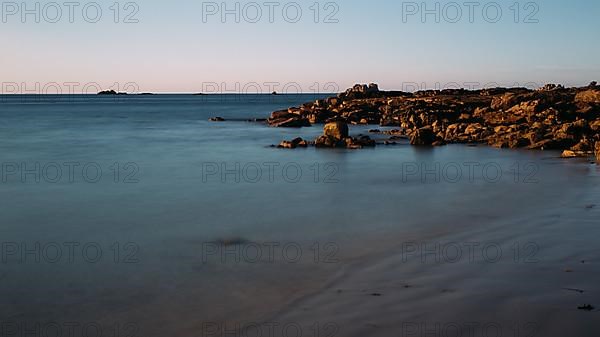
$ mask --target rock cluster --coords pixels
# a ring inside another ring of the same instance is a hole
[[[283,141],[279,144],[278,148],[294,149],[299,147],[304,148],[308,147],[311,143],[302,139],[303,138],[295,138],[294,140],[288,141]]]
[[[364,147],[373,147],[376,145],[374,140],[367,136],[361,136],[354,138],[349,136],[349,130],[347,124],[343,122],[333,122],[325,125],[323,135],[319,136],[314,142],[306,141],[301,138],[297,138],[291,141],[282,141],[278,147],[281,148],[294,149],[300,147],[308,147],[309,145],[313,145],[318,148],[337,148],[360,149]]]
[[[522,88],[497,88],[478,90],[457,89],[420,91],[413,93],[380,91],[377,85],[357,85],[335,97],[304,104],[287,110],[274,112],[268,120],[269,125],[277,127],[300,127],[320,123],[377,124],[384,126],[397,126],[401,128],[400,135],[408,137],[412,145],[435,146],[450,143],[482,143],[501,148],[519,148],[565,150],[569,156],[586,156],[599,153],[600,131],[600,87],[593,81],[589,86],[580,88],[568,88],[551,84],[537,90]],[[340,135],[332,138],[329,130],[317,140],[317,146],[338,147],[347,134],[342,127]]]

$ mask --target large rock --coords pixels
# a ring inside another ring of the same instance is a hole
[[[370,85],[361,84],[357,84],[352,87],[339,95],[338,97],[342,99],[358,99],[378,97],[380,93],[380,91],[377,84],[373,83],[368,84]]]
[[[436,137],[431,127],[424,127],[419,129],[418,129],[413,132],[410,138],[410,145],[426,146],[430,146],[436,141]]]
[[[598,142],[595,142],[595,155],[597,159],[597,162],[600,162],[600,141],[596,141]]]
[[[349,133],[349,129],[346,123],[337,121],[339,122],[334,122],[326,124],[324,127],[324,136],[330,137],[336,140],[342,140],[346,138],[348,138]]]

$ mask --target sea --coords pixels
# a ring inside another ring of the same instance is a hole
[[[520,268],[529,261],[542,271],[557,267],[557,272],[596,264],[583,285],[557,277],[555,289],[591,287],[591,298],[569,290],[565,296],[579,296],[564,306],[576,315],[585,314],[577,305],[600,304],[597,282],[599,258],[600,167],[591,159],[562,159],[559,152],[497,149],[485,146],[450,145],[436,148],[415,148],[402,138],[384,146],[389,136],[377,132],[395,128],[374,126],[350,126],[351,135],[369,135],[383,144],[362,150],[304,148],[289,150],[272,146],[299,137],[311,140],[322,134],[322,124],[300,129],[271,128],[262,121],[272,112],[330,96],[319,95],[166,95],[72,96],[0,95],[0,319],[4,334],[37,330],[38,335],[66,335],[70,328],[79,336],[214,336],[230,330],[278,319],[292,311],[301,312],[305,326],[337,324],[337,335],[377,335],[352,325],[389,327],[401,321],[396,315],[381,322],[363,318],[360,304],[392,291],[375,281],[353,282],[350,289],[336,286],[353,275],[383,275],[381,262],[395,256],[395,270],[388,270],[390,279],[411,280],[402,270],[403,255],[427,267],[428,281],[448,274],[436,273],[436,266],[457,263],[472,267],[468,278],[477,280],[494,268],[499,251],[502,269]],[[329,318],[308,305],[317,297],[350,293],[355,305],[340,305]],[[496,310],[480,304],[469,312]],[[520,284],[518,276],[506,281],[508,287]],[[488,296],[492,301],[500,292],[491,289]],[[223,117],[224,122],[210,122],[212,117]],[[573,326],[581,326],[579,319],[572,319]],[[539,326],[552,326],[552,322],[542,321]],[[315,335],[308,327],[303,335]],[[510,298],[510,290],[501,296]]]

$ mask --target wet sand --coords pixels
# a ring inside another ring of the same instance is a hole
[[[421,220],[407,217],[400,229],[376,231],[358,238],[339,240],[345,249],[333,264],[315,264],[306,260],[294,265],[282,261],[272,264],[231,264],[209,263],[198,268],[202,276],[188,277],[178,289],[174,289],[135,315],[131,312],[111,320],[144,321],[144,335],[157,336],[174,331],[180,336],[248,336],[261,335],[287,336],[299,331],[304,335],[314,334],[330,336],[595,336],[600,327],[599,311],[578,309],[587,304],[597,306],[600,301],[598,288],[600,256],[597,241],[599,206],[598,172],[596,167],[583,162],[570,162],[550,157],[541,161],[540,182],[531,186],[496,187],[499,193],[489,193],[479,201],[469,198],[469,204],[458,203],[435,214],[423,214]],[[144,317],[161,317],[160,321],[147,322]],[[441,192],[441,186],[430,185]]]

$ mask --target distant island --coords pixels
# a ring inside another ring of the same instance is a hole
[[[127,93],[121,92],[117,92],[113,90],[108,90],[104,91],[100,91],[97,95],[127,95]]]

